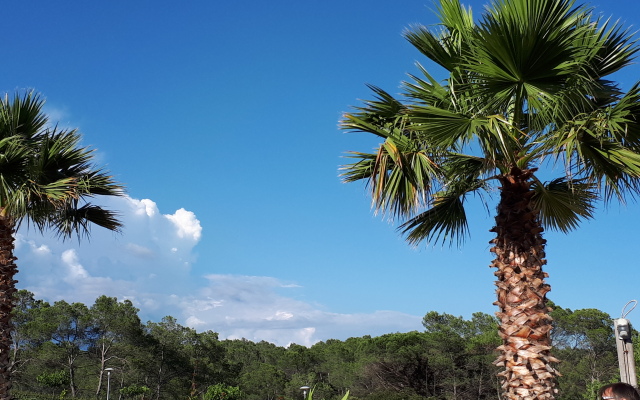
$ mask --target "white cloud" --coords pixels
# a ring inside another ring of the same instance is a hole
[[[80,263],[77,255],[75,249],[64,250],[61,257],[62,261],[67,268],[67,274],[65,278],[66,281],[72,283],[86,279],[89,277],[88,273]]]
[[[196,218],[194,213],[181,208],[182,209],[177,210],[175,214],[166,216],[175,226],[177,229],[177,233],[180,238],[189,238],[197,242],[200,238],[202,229],[199,222]]]
[[[124,247],[126,251],[129,251],[130,253],[143,258],[152,258],[154,254],[153,252],[154,251],[149,248],[138,244],[132,243],[127,243]]]
[[[156,204],[148,199],[139,200],[127,197],[105,199],[100,203],[120,212],[124,225],[123,233],[117,234],[101,229],[94,230],[90,241],[79,244],[74,240],[61,242],[55,237],[44,237],[21,228],[16,237],[16,253],[20,270],[18,287],[33,291],[36,297],[51,301],[63,299],[69,302],[82,302],[90,306],[102,294],[130,300],[139,308],[141,319],[157,321],[167,314],[176,317],[183,324],[201,331],[208,330],[219,332],[222,338],[244,338],[256,341],[265,340],[281,345],[296,343],[306,345],[331,338],[345,339],[351,336],[371,335],[420,329],[420,317],[389,311],[381,311],[371,314],[338,314],[319,309],[314,305],[295,299],[302,289],[300,285],[271,277],[212,274],[202,277],[194,276],[190,268],[196,259],[195,247],[202,236],[202,228],[195,214],[182,208],[171,214],[161,214]]]
[[[188,319],[187,317],[186,324],[189,326],[195,329],[198,327],[203,325],[207,323],[195,317],[189,317]]]
[[[149,217],[153,217],[159,213],[156,203],[148,199],[144,199],[140,200],[131,199],[132,205],[136,208],[135,213],[138,215],[145,215]]]
[[[288,284],[271,277],[212,274],[206,277],[198,293],[182,298],[183,303],[179,308],[182,313],[181,317],[191,326],[200,330],[213,330],[228,338],[244,338],[256,341],[265,340],[281,345],[293,343],[308,345],[331,338],[344,339],[354,336],[377,335],[392,332],[420,330],[422,318],[392,311],[381,311],[371,314],[340,314],[328,312],[293,298],[277,294],[283,290],[299,290],[301,286]]]

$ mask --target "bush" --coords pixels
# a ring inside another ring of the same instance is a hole
[[[208,387],[206,392],[203,395],[203,400],[239,400],[241,397],[241,392],[238,387],[230,386],[223,384],[217,384]]]
[[[139,386],[134,384],[120,389],[120,394],[125,398],[132,398],[136,396],[140,396],[144,399],[144,395],[151,392],[151,389],[146,386]]]

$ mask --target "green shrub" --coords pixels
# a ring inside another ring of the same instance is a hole
[[[240,400],[241,396],[241,392],[239,388],[234,386],[230,386],[223,384],[217,384],[208,387],[206,392],[203,395],[203,400]]]
[[[132,398],[136,396],[141,396],[143,399],[145,395],[151,392],[151,389],[146,386],[140,386],[135,384],[123,388],[119,391],[121,395],[125,398]]]
[[[57,371],[55,372],[47,373],[43,373],[36,377],[36,381],[42,385],[50,387],[55,388],[61,387],[69,384],[70,381],[68,373],[65,371]]]

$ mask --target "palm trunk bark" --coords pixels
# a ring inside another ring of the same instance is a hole
[[[497,304],[500,310],[496,314],[500,321],[499,333],[504,343],[498,349],[501,353],[495,364],[504,367],[504,371],[499,374],[503,379],[502,388],[505,400],[543,400],[555,398],[555,381],[558,373],[550,364],[558,361],[550,355],[551,344],[550,333],[552,320],[546,305],[546,295],[551,287],[544,281],[548,275],[541,270],[546,263],[544,250],[546,241],[542,236],[543,229],[531,202],[534,193],[531,188],[530,178],[535,170],[522,170],[515,168],[501,178],[501,198],[497,210],[496,225],[492,230],[497,236],[491,241],[495,246],[490,250],[497,255],[491,266],[496,268]]]
[[[10,392],[11,385],[10,376],[10,354],[12,323],[11,319],[17,282],[14,277],[17,272],[17,267],[15,263],[16,257],[14,257],[14,222],[9,218],[0,216],[0,400],[8,400],[12,399]]]

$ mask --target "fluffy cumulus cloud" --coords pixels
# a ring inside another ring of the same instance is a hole
[[[295,299],[295,292],[300,289],[298,285],[268,277],[213,274],[198,276],[191,271],[197,259],[196,247],[202,236],[202,227],[195,214],[184,209],[180,209],[171,214],[162,214],[152,200],[123,197],[106,200],[108,207],[118,210],[125,227],[119,235],[99,228],[92,232],[91,240],[80,245],[74,240],[63,242],[52,236],[41,236],[25,229],[18,230],[16,244],[16,253],[20,270],[18,287],[32,291],[38,297],[52,302],[63,299],[69,302],[82,302],[90,306],[102,294],[130,300],[139,308],[141,319],[156,321],[167,315],[175,316],[183,324],[201,331],[212,330],[220,333],[222,338],[244,338],[257,341],[264,340],[285,346],[291,343],[310,345],[319,340],[420,329],[420,317],[393,312],[379,312],[371,314],[335,314]]]
[[[119,211],[124,227],[120,234],[97,228],[92,231],[91,239],[80,244],[75,240],[61,241],[54,236],[41,236],[25,229],[18,230],[16,244],[16,253],[20,270],[18,286],[34,292],[38,297],[53,301],[59,300],[78,301],[90,304],[100,295],[105,294],[131,300],[141,309],[141,315],[155,317],[174,301],[171,296],[183,291],[188,293],[192,284],[191,267],[197,258],[194,248],[200,239],[202,229],[194,213],[181,209],[172,214],[162,214],[155,203],[149,199],[139,200],[128,197],[105,199],[106,206]]]

